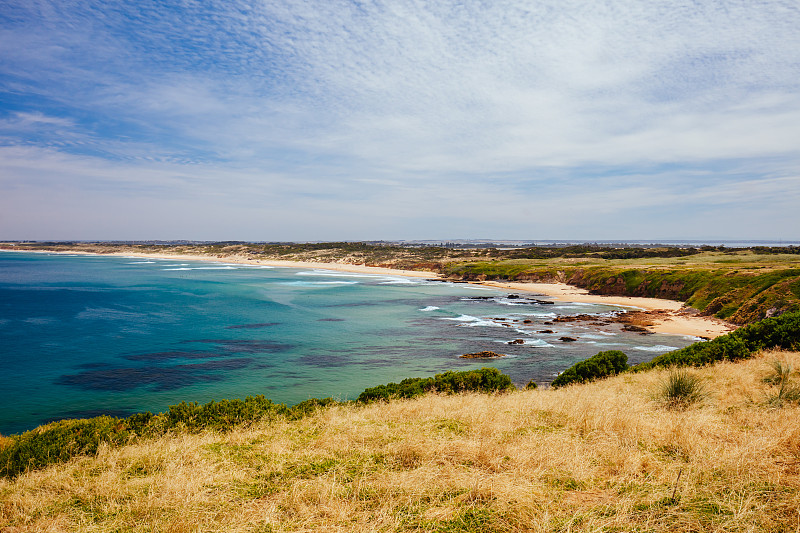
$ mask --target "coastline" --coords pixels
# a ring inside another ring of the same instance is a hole
[[[489,281],[478,281],[469,283],[502,289],[534,293],[560,301],[617,305],[639,311],[647,317],[647,329],[659,333],[700,337],[711,339],[733,331],[737,327],[722,320],[712,317],[700,316],[688,311],[680,301],[651,298],[596,295],[580,288],[561,283],[532,283]],[[80,251],[38,251],[44,253],[79,255],[91,255],[142,258],[224,262],[248,265],[259,265],[292,268],[312,268],[354,273],[408,277],[444,280],[438,273],[430,271],[414,271],[345,263],[308,262],[262,259],[234,255],[224,256],[130,252],[115,252],[104,254]]]

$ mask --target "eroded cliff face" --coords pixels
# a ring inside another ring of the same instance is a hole
[[[549,283],[566,283],[589,291],[594,294],[613,296],[630,296],[669,299],[683,302],[701,311],[703,316],[715,316],[736,324],[741,325],[800,309],[800,270],[787,270],[765,273],[740,272],[636,270],[631,269],[623,271],[600,268],[573,268],[569,269],[528,270],[507,278],[507,281]],[[467,271],[450,279],[481,281],[492,278],[485,274]]]

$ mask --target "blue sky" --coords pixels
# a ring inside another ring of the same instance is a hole
[[[800,8],[796,2],[482,1],[214,1],[150,2],[9,0],[0,4],[0,239],[158,239],[315,240],[492,238],[499,239],[800,239]]]

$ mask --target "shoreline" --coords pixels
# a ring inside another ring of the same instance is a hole
[[[488,281],[477,281],[468,283],[500,289],[532,293],[561,301],[583,303],[596,303],[626,307],[643,313],[651,324],[647,326],[648,330],[659,333],[700,337],[710,339],[733,331],[737,327],[714,317],[699,316],[687,310],[681,301],[651,298],[597,295],[591,294],[586,290],[562,283],[535,283]],[[308,262],[250,258],[236,255],[224,256],[130,252],[114,252],[103,254],[82,251],[12,250],[0,250],[33,253],[47,253],[69,255],[86,255],[162,259],[178,259],[195,261],[220,262],[248,265],[258,265],[289,268],[312,268],[354,273],[421,278],[443,281],[448,281],[435,272],[429,271],[416,271],[342,263]]]

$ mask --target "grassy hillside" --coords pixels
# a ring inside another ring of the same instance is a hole
[[[800,256],[793,253],[757,253],[752,250],[734,250],[722,252],[704,252],[685,257],[673,258],[668,257],[606,260],[594,258],[571,259],[561,258],[544,261],[514,260],[455,262],[443,267],[443,274],[452,278],[473,280],[500,279],[512,281],[563,282],[583,288],[597,294],[651,297],[678,300],[709,315],[724,319],[736,324],[747,324],[768,317],[800,309]]]
[[[529,390],[490,394],[427,395],[384,402],[325,406],[296,421],[286,416],[235,427],[232,431],[172,432],[120,447],[102,446],[93,454],[0,481],[0,522],[6,531],[433,531],[731,531],[796,532],[800,500],[800,409],[796,402],[776,402],[775,366],[800,368],[799,353],[772,351],[738,363],[724,362],[690,371],[703,388],[698,402],[680,407],[666,401],[662,389],[670,371],[657,369],[554,390]],[[786,382],[794,388],[800,377],[789,371]]]

